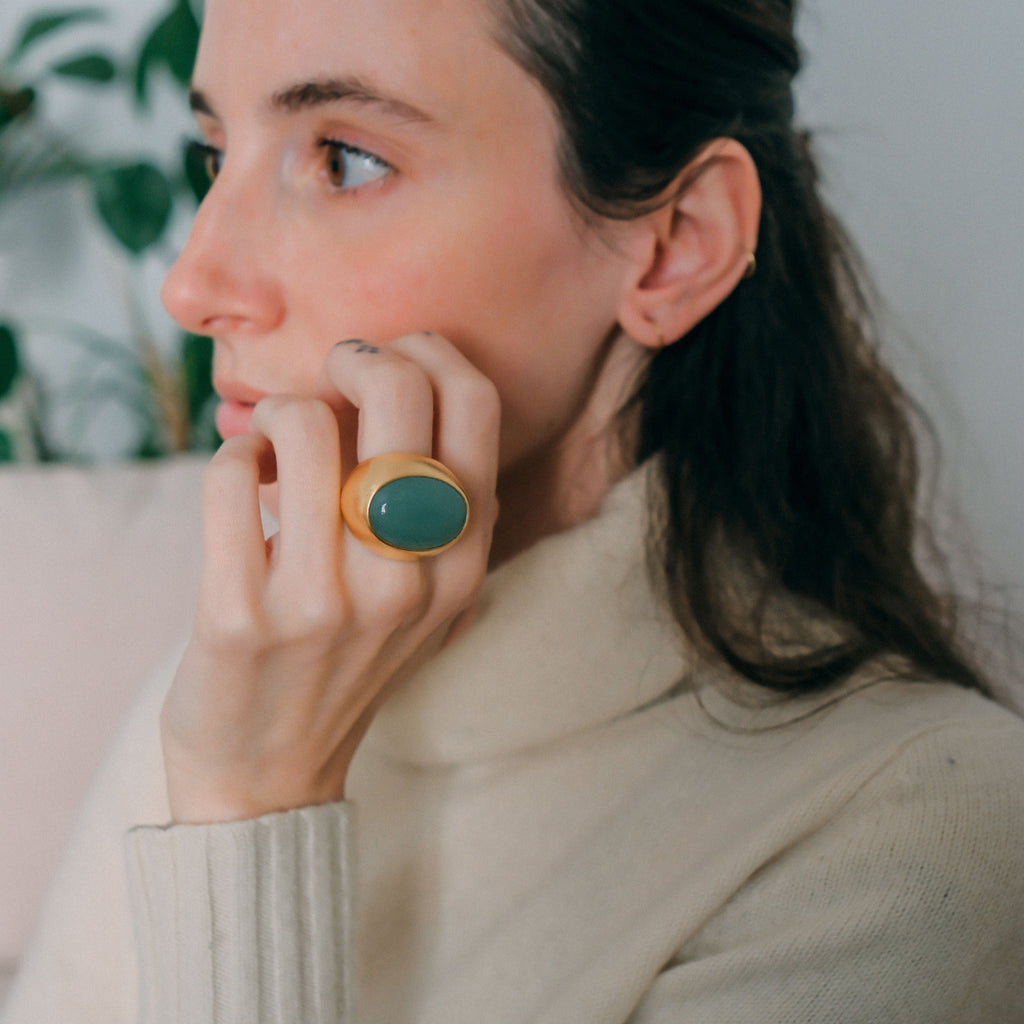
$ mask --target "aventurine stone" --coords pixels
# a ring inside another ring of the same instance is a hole
[[[385,543],[408,551],[424,551],[443,546],[458,536],[466,523],[467,507],[461,493],[443,481],[429,477],[409,476],[393,480],[379,488],[371,500],[368,511],[368,523],[374,534]]]

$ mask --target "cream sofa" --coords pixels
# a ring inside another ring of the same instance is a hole
[[[80,798],[101,755],[134,691],[166,652],[186,634],[197,581],[199,560],[198,490],[205,457],[184,457],[158,462],[99,467],[21,466],[0,468],[0,850],[0,997],[28,936],[35,912]]]

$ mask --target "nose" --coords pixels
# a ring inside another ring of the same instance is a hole
[[[161,289],[161,299],[168,312],[186,330],[201,335],[256,334],[273,330],[283,320],[285,307],[282,283],[270,260],[266,259],[272,233],[267,222],[268,214],[255,189],[235,189],[222,171],[199,207],[186,245],[166,276]]]

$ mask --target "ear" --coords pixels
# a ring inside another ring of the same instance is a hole
[[[634,221],[627,222],[628,246],[633,273],[624,290],[618,312],[620,325],[634,340],[648,347],[660,347],[685,335],[733,291],[751,267],[750,259],[756,248],[761,206],[760,180],[752,158],[744,146],[732,139],[718,139],[708,144],[691,164],[680,173],[669,193],[675,198]]]

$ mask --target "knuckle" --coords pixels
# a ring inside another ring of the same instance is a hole
[[[268,595],[264,604],[249,605],[242,603],[226,607],[222,605],[213,610],[200,608],[193,632],[195,638],[207,651],[221,658],[239,661],[247,660],[275,649],[305,647],[321,650],[336,645],[344,633],[347,622],[347,607],[340,595],[308,590],[298,597],[293,594],[275,598]]]
[[[335,644],[345,627],[347,609],[339,594],[309,590],[298,599],[289,601],[278,630],[283,639],[292,642],[310,643],[317,646],[327,646]]]
[[[239,604],[229,607],[219,607],[214,614],[200,611],[193,631],[195,639],[208,651],[217,656],[234,660],[250,657],[265,647],[269,632],[260,610],[254,607]]]
[[[369,621],[376,621],[399,625],[406,625],[422,617],[429,603],[430,595],[423,572],[418,570],[414,572],[386,572],[379,574],[375,584],[364,591],[365,599],[362,603],[363,613]]]

